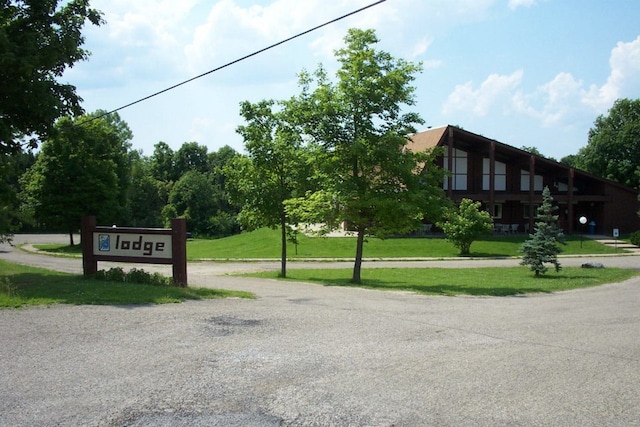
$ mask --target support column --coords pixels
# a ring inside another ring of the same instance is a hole
[[[447,177],[448,181],[448,194],[449,200],[453,198],[453,157],[454,152],[453,141],[453,129],[449,127],[448,138],[448,165],[447,165],[450,175]]]
[[[96,225],[96,216],[88,216],[81,219],[81,241],[83,257],[83,272],[84,276],[94,276],[97,272],[97,261],[94,256],[93,249],[93,235]]]
[[[495,152],[496,146],[495,141],[491,141],[490,146],[490,159],[489,182],[489,210],[491,215],[494,216],[495,194]]]
[[[535,221],[534,195],[535,177],[535,156],[531,154],[529,164],[529,229],[532,234]]]
[[[186,219],[182,218],[175,218],[171,220],[172,234],[172,246],[173,268],[173,276],[174,284],[178,286],[185,287],[188,285],[187,278],[187,270],[186,237]]]
[[[573,205],[574,193],[574,176],[575,168],[571,167],[568,174],[568,214],[567,212],[568,220],[568,233],[573,235],[574,227],[574,209]]]

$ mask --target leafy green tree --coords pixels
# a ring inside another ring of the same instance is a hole
[[[577,155],[575,154],[570,154],[572,155],[568,155],[561,158],[560,163],[570,167],[576,167]]]
[[[559,208],[553,204],[553,198],[548,187],[545,187],[542,194],[543,198],[543,204],[538,208],[534,232],[527,241],[524,242],[520,249],[523,254],[523,258],[520,264],[530,266],[530,270],[535,272],[536,277],[547,272],[548,268],[545,264],[554,264],[556,272],[561,270],[561,265],[556,256],[562,251],[558,244],[563,242],[563,234],[558,225],[558,216],[553,213]]]
[[[541,157],[544,157],[541,153],[537,147],[533,146],[521,146],[520,149],[522,150]]]
[[[225,172],[226,165],[228,165],[233,159],[239,155],[238,152],[231,147],[227,145],[220,147],[217,151],[210,152],[207,156],[208,170],[216,174],[216,178],[220,184],[224,184]]]
[[[226,164],[239,154],[230,147],[225,146],[212,153],[207,153],[207,147],[193,142],[183,144],[179,150],[174,152],[167,143],[160,142],[155,145],[153,154],[149,160],[150,177],[145,177],[142,183],[145,187],[138,195],[142,200],[146,197],[155,202],[157,197],[165,201],[160,213],[161,222],[167,225],[171,219],[179,216],[187,218],[189,230],[202,236],[222,237],[238,233],[240,228],[236,217],[240,208],[229,201],[228,191],[226,189],[227,179],[225,169]]]
[[[176,180],[180,179],[183,175],[189,171],[197,171],[203,173],[207,173],[209,170],[207,147],[194,142],[185,142],[175,154],[174,163],[174,177]]]
[[[207,235],[209,231],[209,220],[216,208],[214,197],[214,188],[207,175],[198,171],[192,170],[184,174],[174,185],[169,196],[169,204],[163,211],[165,218],[165,223],[169,223],[172,217],[184,217],[187,221],[187,229],[196,234],[203,235]]]
[[[601,177],[613,180],[633,188],[640,188],[640,99],[618,99],[606,115],[601,115],[595,120],[594,127],[590,129],[587,146],[579,150],[575,163],[576,167],[583,169]]]
[[[17,195],[15,187],[10,182],[10,178],[13,173],[13,164],[11,156],[5,153],[0,153],[0,243],[11,243],[13,234],[18,226],[17,215]]]
[[[32,152],[24,152],[20,150],[14,154],[4,153],[0,151],[0,243],[8,242],[11,243],[12,239],[12,234],[19,229],[22,224],[22,219],[20,215],[18,194],[20,190],[19,177],[36,161]]]
[[[77,120],[66,118],[60,119],[56,124],[56,130],[52,137],[45,141],[35,163],[22,177],[24,209],[32,214],[36,223],[47,229],[61,229],[70,233],[70,245],[73,245],[73,232],[79,229],[82,216],[96,215],[100,223],[117,223],[126,217],[126,198],[129,181],[129,158],[127,154],[130,147],[131,132],[126,125],[117,115],[108,120],[102,119],[88,120],[82,117]]]
[[[521,146],[520,149],[524,151],[528,152],[537,156],[545,158],[556,161],[553,157],[549,157],[542,154],[537,147],[533,146]]]
[[[78,62],[88,58],[89,53],[80,47],[85,43],[81,31],[86,21],[98,26],[103,23],[100,11],[90,8],[88,0],[71,0],[62,2],[58,0],[1,0],[0,5],[0,151],[17,151],[26,137],[30,138],[28,143],[32,148],[37,145],[37,137],[46,138],[54,127],[55,121],[62,116],[82,114],[81,101],[74,86],[57,82],[64,72]]]
[[[133,151],[129,154],[131,166],[131,180],[127,195],[127,202],[128,212],[126,224],[135,227],[161,227],[163,223],[161,212],[163,208],[167,203],[168,197],[165,184],[155,179],[152,174],[151,167],[151,159],[143,156],[137,151]]]
[[[415,132],[414,125],[424,123],[419,114],[403,111],[404,107],[414,105],[414,88],[411,84],[422,66],[392,57],[389,53],[374,49],[378,39],[373,30],[350,29],[345,38],[345,47],[335,53],[340,66],[335,84],[330,81],[324,69],[320,67],[313,76],[306,73],[301,74],[302,95],[287,102],[287,107],[302,128],[306,138],[315,146],[315,161],[320,171],[321,191],[290,203],[292,211],[322,214],[326,224],[344,223],[357,234],[356,250],[352,281],[358,284],[361,280],[361,268],[365,236],[369,234],[382,237],[389,234],[407,232],[418,227],[420,220],[432,209],[440,206],[443,195],[441,187],[443,173],[437,169],[429,153],[415,153],[406,149],[407,136]]]
[[[208,154],[208,169],[210,173],[214,184],[224,196],[225,206],[223,210],[227,210],[231,213],[237,214],[241,208],[230,201],[228,187],[228,167],[239,155],[239,153],[231,147],[226,145]]]
[[[287,110],[274,111],[274,101],[264,100],[255,104],[246,101],[241,104],[241,114],[247,123],[236,130],[243,136],[247,153],[247,157],[237,157],[229,169],[235,197],[242,206],[240,217],[241,221],[249,230],[262,226],[279,227],[281,232],[281,276],[286,278],[287,237],[290,220],[285,209],[285,201],[295,196],[305,181],[304,174],[307,170],[305,152],[301,145],[301,137],[286,123]]]
[[[198,234],[206,234],[208,226],[208,220],[211,213],[215,208],[213,200],[213,187],[207,176],[203,173],[198,171],[188,171],[176,182],[171,191],[169,197],[169,211],[175,216],[186,218],[188,230]],[[165,216],[165,223],[168,224],[172,217]]]
[[[238,215],[241,209],[240,205],[231,200],[230,192],[228,188],[229,184],[228,167],[239,154],[234,149],[226,145],[217,150],[208,154],[208,160],[209,176],[215,190],[215,201],[217,209],[213,216],[210,219],[210,235],[213,237],[223,237],[239,233],[241,231],[238,219]]]
[[[152,175],[156,180],[167,183],[170,182],[175,182],[177,179],[174,174],[175,168],[175,153],[167,143],[160,141],[154,145],[154,151],[151,157],[151,171]]]
[[[444,216],[444,220],[436,224],[442,229],[445,234],[447,239],[455,245],[460,251],[460,255],[469,255],[471,244],[482,235],[491,234],[493,230],[493,221],[489,213],[480,209],[482,203],[463,198],[458,207],[447,210]]]

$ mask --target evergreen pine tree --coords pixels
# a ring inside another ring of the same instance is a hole
[[[542,194],[543,198],[543,203],[537,210],[536,222],[534,229],[534,234],[530,234],[530,238],[524,242],[520,249],[523,254],[523,258],[520,265],[530,265],[530,270],[535,272],[536,276],[543,274],[548,270],[546,264],[554,264],[556,272],[560,271],[561,266],[557,259],[557,255],[562,251],[557,243],[564,243],[562,230],[558,227],[558,216],[553,213],[559,208],[553,205],[553,198],[548,187],[545,187]]]

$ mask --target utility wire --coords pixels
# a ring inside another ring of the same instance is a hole
[[[181,86],[238,63],[288,42],[317,30],[373,7],[385,2],[387,0],[380,0],[361,8],[331,20],[295,35],[266,47],[225,64],[196,76],[142,98],[100,115],[81,122],[77,125],[82,125],[122,110],[177,88]]]

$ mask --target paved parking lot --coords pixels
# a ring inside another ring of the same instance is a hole
[[[190,283],[256,292],[257,300],[230,299],[155,306],[69,306],[0,311],[0,356],[3,363],[0,379],[0,426],[60,425],[125,426],[403,426],[429,425],[474,426],[604,426],[640,426],[640,280],[556,294],[502,298],[436,297],[223,276],[225,267],[200,262],[189,267]],[[51,262],[61,269],[73,269],[77,261],[27,255],[35,263]],[[3,250],[0,257],[8,260],[25,255]],[[620,262],[637,263],[639,257],[628,257]]]

